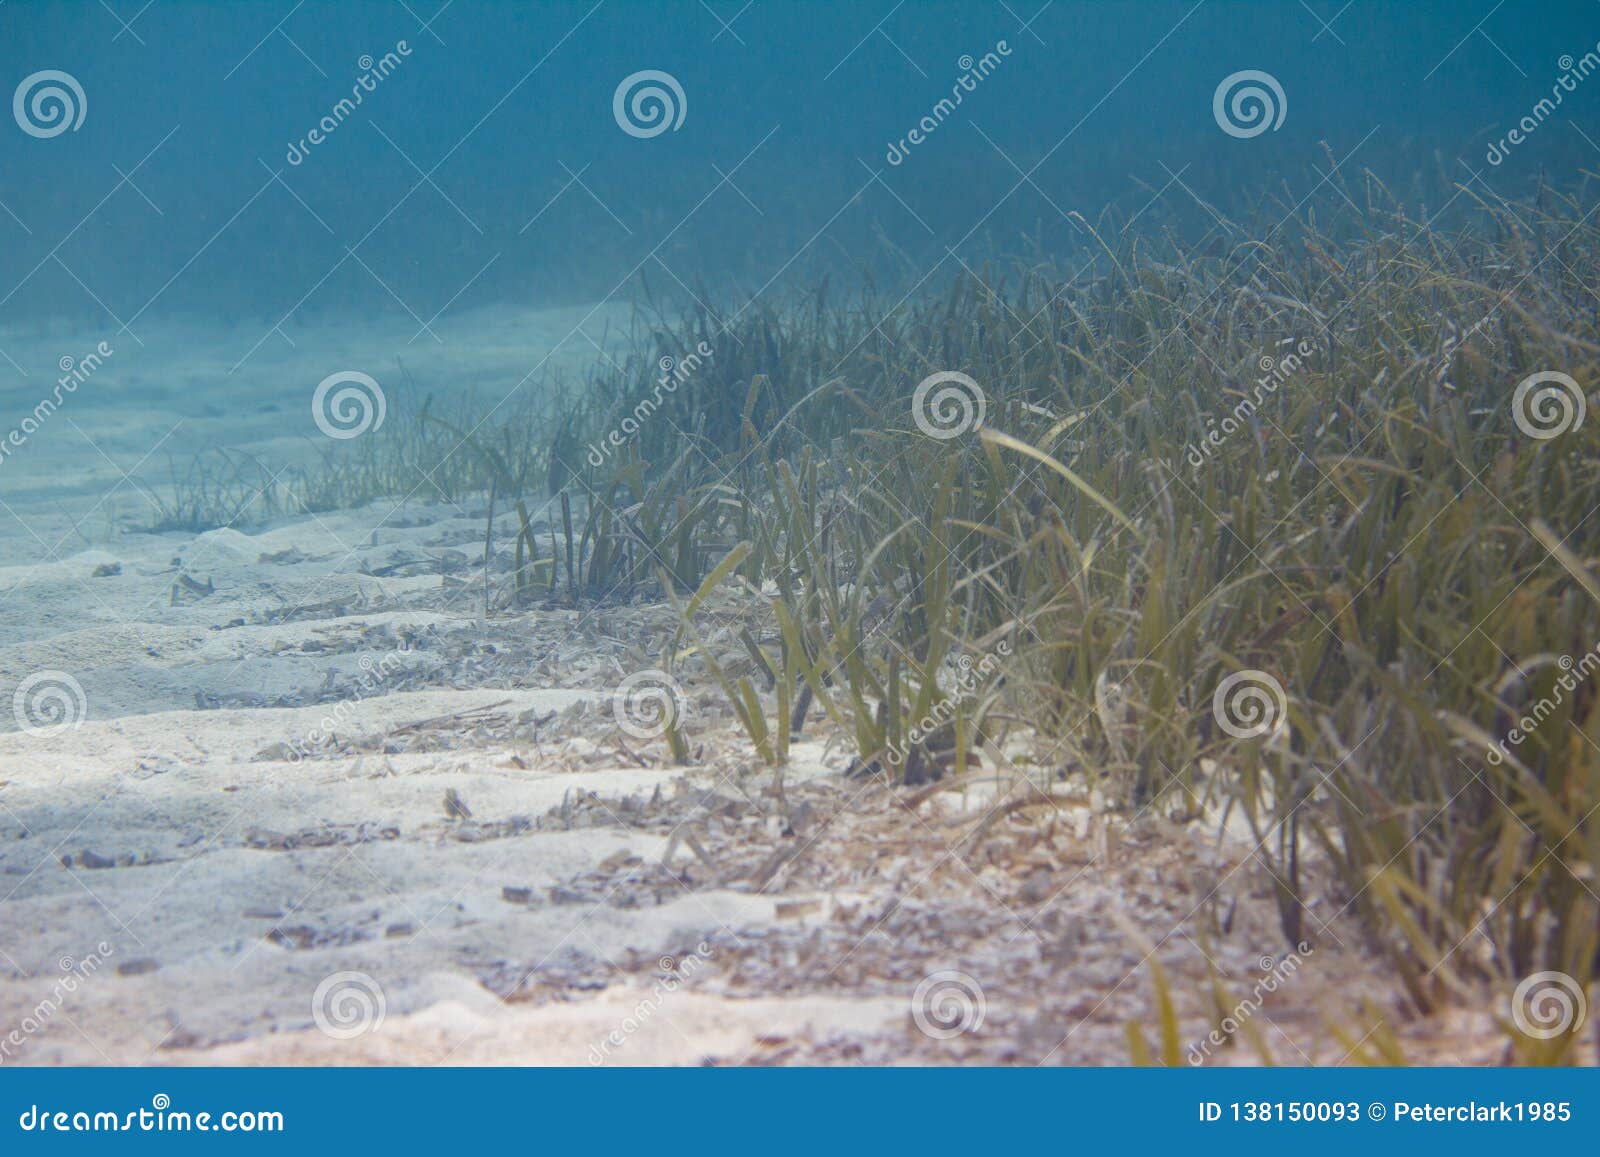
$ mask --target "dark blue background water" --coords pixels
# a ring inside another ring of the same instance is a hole
[[[966,264],[1025,251],[1070,255],[1085,239],[1063,214],[1097,216],[1107,207],[1201,237],[1213,222],[1196,197],[1236,213],[1268,193],[1315,210],[1341,195],[1321,179],[1328,148],[1352,178],[1365,167],[1434,210],[1465,180],[1481,195],[1525,196],[1541,172],[1560,185],[1600,162],[1600,78],[1588,79],[1504,165],[1486,164],[1485,148],[1552,89],[1563,53],[1580,57],[1600,40],[1600,6],[1589,0],[1342,4],[1342,0],[952,3],[603,0],[599,3],[372,2],[50,3],[15,0],[0,7],[0,96],[40,68],[70,71],[88,98],[82,129],[44,140],[24,134],[0,106],[0,324],[63,315],[119,325],[161,313],[275,320],[329,312],[407,311],[421,318],[495,301],[573,303],[634,294],[642,277],[665,294],[704,282],[724,298],[776,293],[831,268],[935,285]],[[1237,69],[1265,69],[1283,84],[1288,110],[1280,130],[1241,140],[1220,132],[1211,111],[1218,80]],[[648,140],[624,134],[612,116],[613,89],[641,68],[671,72],[687,94],[683,127]],[[1011,54],[903,164],[889,166],[884,152],[952,89],[964,54],[979,56],[1004,40]],[[405,40],[412,54],[299,166],[285,155],[355,84],[363,54],[379,56]]]

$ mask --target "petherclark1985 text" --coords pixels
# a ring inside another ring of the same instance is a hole
[[[1357,1101],[1251,1101],[1223,1104],[1212,1101],[1199,1101],[1197,1114],[1202,1122],[1323,1123],[1366,1120],[1377,1122],[1390,1120],[1396,1123],[1565,1123],[1572,1120],[1571,1102],[1525,1101],[1482,1103],[1475,1101],[1448,1104],[1393,1102],[1392,1106],[1375,1101],[1364,1107]]]

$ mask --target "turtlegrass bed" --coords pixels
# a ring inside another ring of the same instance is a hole
[[[964,273],[939,294],[890,300],[869,289],[843,303],[823,289],[789,305],[647,317],[635,355],[606,365],[555,415],[399,419],[361,451],[377,493],[478,484],[520,531],[501,602],[671,600],[682,626],[660,667],[708,669],[779,784],[792,732],[820,714],[852,741],[855,771],[909,785],[1001,775],[997,810],[1064,785],[1093,788],[1132,818],[1152,814],[1243,830],[1274,881],[1285,949],[1336,934],[1386,956],[1410,1003],[1423,1014],[1553,971],[1588,986],[1600,943],[1600,701],[1592,677],[1600,666],[1600,420],[1581,420],[1600,369],[1600,238],[1587,197],[1542,190],[1533,203],[1480,203],[1450,232],[1409,211],[1369,174],[1331,221],[1290,216],[1255,231],[1221,219],[1205,247],[1077,220],[1092,251],[1072,270],[1036,263]],[[1547,1036],[1507,1007],[1503,1022],[1515,1060],[1558,1064],[1578,1057],[1578,1024]],[[742,599],[741,662],[705,642],[709,608]],[[1156,1046],[1135,1030],[1135,1055],[1176,1059],[1170,995],[1157,974]],[[1310,864],[1336,881],[1342,909],[1309,911],[1303,899]],[[693,719],[667,713],[659,742],[688,761]]]

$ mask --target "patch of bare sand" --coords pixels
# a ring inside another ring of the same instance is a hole
[[[485,608],[481,563],[457,510],[416,510],[375,532],[353,511],[258,533],[163,536],[0,576],[22,618],[0,640],[0,687],[47,668],[70,673],[84,691],[81,718],[57,734],[22,731],[0,712],[0,1038],[4,1063],[572,1063],[826,1063],[1126,1063],[1128,1022],[1156,1023],[1151,962],[1166,970],[1186,1035],[1197,1044],[1224,1013],[1206,994],[1238,999],[1291,951],[1277,919],[1272,877],[1247,844],[1196,825],[1116,812],[1069,782],[996,799],[992,778],[913,791],[845,777],[847,750],[813,717],[781,784],[755,761],[702,664],[683,664],[693,767],[675,768],[662,740],[639,741],[618,728],[609,697],[621,676],[657,664],[674,626],[665,606]],[[1494,1024],[1485,1016],[1416,1017],[1361,943],[1319,933],[1249,1023],[1278,1062],[1351,1060],[1350,1044],[1392,1033],[1416,1060],[1494,1061]],[[711,607],[707,643],[738,670],[740,607]],[[1311,879],[1305,898],[1312,916],[1337,911],[1348,899]],[[1255,1060],[1245,1032],[1207,1063]]]

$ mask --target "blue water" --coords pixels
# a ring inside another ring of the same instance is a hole
[[[13,0],[0,11],[0,161],[0,501],[0,552],[35,562],[151,522],[161,494],[201,451],[242,447],[274,473],[328,446],[307,419],[315,388],[334,374],[366,373],[395,409],[413,416],[428,394],[470,392],[492,414],[583,376],[639,336],[631,321],[701,307],[720,317],[828,285],[836,302],[869,285],[889,302],[940,292],[969,272],[993,281],[1026,262],[1085,277],[1106,259],[1095,233],[1176,241],[1213,256],[1253,238],[1298,247],[1295,222],[1333,223],[1383,184],[1412,221],[1447,230],[1467,221],[1479,203],[1537,196],[1544,184],[1579,193],[1600,158],[1600,5],[1589,3],[1164,2],[875,3],[595,0],[567,3],[412,2],[65,3]]]
[[[1115,212],[1203,240],[1215,210],[1239,214],[1268,194],[1313,210],[1342,196],[1324,180],[1330,154],[1351,178],[1367,167],[1432,212],[1468,181],[1483,195],[1525,196],[1540,177],[1564,184],[1598,162],[1600,79],[1583,82],[1505,161],[1489,164],[1487,149],[1557,85],[1563,54],[1580,58],[1600,41],[1600,9],[1585,0],[1378,3],[1356,0],[951,3],[607,0],[573,3],[398,2],[60,3],[14,0],[0,8],[0,96],[39,70],[63,70],[80,83],[86,107],[78,128],[41,139],[0,121],[0,328],[47,318],[115,332],[158,317],[292,322],[311,316],[448,318],[484,303],[556,305],[632,299],[642,285],[679,300],[692,288],[739,301],[813,282],[824,273],[937,286],[960,267],[1020,253],[1071,257],[1087,240],[1065,214]],[[1244,140],[1221,132],[1212,114],[1217,83],[1238,70],[1266,71],[1281,84],[1286,107],[1279,127]],[[612,113],[617,84],[642,69],[670,73],[684,93],[681,125],[645,139],[622,132]],[[898,165],[888,155],[987,52],[999,61]],[[291,163],[291,152],[388,52],[398,63],[333,131]],[[17,371],[0,359],[0,378],[17,387]]]

